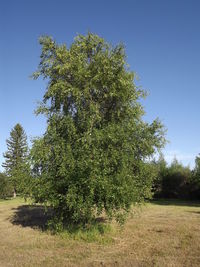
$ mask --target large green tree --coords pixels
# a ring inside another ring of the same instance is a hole
[[[10,134],[10,138],[6,140],[7,146],[7,150],[4,154],[5,161],[2,165],[5,169],[5,173],[9,178],[12,184],[14,193],[14,198],[16,195],[16,193],[22,191],[23,183],[27,174],[28,155],[28,151],[27,138],[24,129],[19,123],[15,125],[15,127],[11,130]]]
[[[142,120],[144,111],[139,99],[145,96],[145,92],[137,88],[134,82],[135,74],[130,71],[126,62],[125,50],[122,44],[113,47],[95,34],[89,33],[85,36],[79,34],[69,48],[64,45],[59,45],[51,38],[46,36],[39,39],[42,47],[41,59],[38,70],[34,74],[34,78],[41,76],[49,81],[42,102],[37,111],[47,116],[47,128],[43,137],[34,141],[32,152],[32,156],[36,186],[35,191],[36,200],[52,205],[57,213],[57,219],[63,223],[67,221],[87,223],[98,214],[104,212],[110,217],[121,218],[130,208],[133,203],[140,202],[151,196],[152,177],[146,161],[152,156],[157,149],[162,147],[165,141],[163,134],[163,127],[159,121],[155,120],[150,124]]]

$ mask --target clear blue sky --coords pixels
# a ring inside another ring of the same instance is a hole
[[[70,45],[77,33],[85,34],[89,30],[103,37],[112,44],[116,44],[122,41],[126,45],[127,59],[132,70],[136,71],[140,78],[139,84],[151,94],[144,102],[146,113],[145,119],[150,121],[158,116],[168,129],[167,138],[170,142],[166,147],[164,151],[167,160],[170,161],[174,155],[185,164],[193,166],[195,157],[200,151],[200,107],[199,103],[200,97],[200,1],[196,0],[131,0],[111,0],[107,1],[87,0],[82,1],[46,0],[0,0],[0,97],[1,101],[0,108],[0,165],[3,159],[2,153],[6,151],[6,140],[9,136],[10,131],[17,122],[22,124],[29,138],[42,134],[45,129],[45,120],[41,117],[35,117],[34,112],[37,100],[41,100],[45,89],[45,84],[43,80],[33,81],[29,77],[36,69],[39,62],[40,50],[38,43],[38,36],[45,34],[51,35],[60,43],[65,42]]]

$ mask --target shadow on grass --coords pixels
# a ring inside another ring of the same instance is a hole
[[[47,224],[50,219],[53,219],[54,214],[52,209],[45,210],[44,206],[40,205],[22,205],[15,208],[13,208],[14,214],[10,221],[11,221],[11,223],[15,225],[19,225],[23,227],[30,227],[34,229],[38,229],[44,231],[52,229],[50,228],[52,227],[48,228]],[[84,231],[88,231],[88,229],[98,228],[99,232],[103,231],[102,226],[106,224],[107,220],[103,217],[98,217],[88,226],[83,228],[81,224],[75,224],[73,225],[66,222],[65,229],[66,230],[70,233],[75,233],[79,231],[80,229]]]
[[[200,211],[187,211],[187,212],[195,214],[200,215]]]
[[[53,218],[53,209],[48,209],[47,213],[43,206],[35,205],[22,205],[14,209],[14,214],[10,221],[15,225],[19,225],[23,227],[30,227],[34,229],[39,230],[44,232],[47,231],[52,234],[56,234],[58,233],[62,235],[62,237],[87,242],[97,242],[103,244],[113,243],[113,238],[109,235],[113,232],[110,224],[107,224],[104,218],[98,218],[90,224],[84,226],[80,224],[75,225],[73,224],[69,225],[69,224],[65,225],[61,231],[56,231],[59,229],[52,228],[47,225],[48,221]]]
[[[200,201],[194,201],[175,199],[152,199],[154,200],[150,201],[151,204],[159,205],[163,205],[180,206],[197,207],[200,207]]]
[[[23,227],[30,227],[35,229],[39,229],[43,231],[47,230],[47,223],[50,218],[52,218],[53,214],[52,210],[48,209],[50,210],[45,211],[45,209],[43,206],[35,205],[22,205],[18,207],[13,209],[14,210],[14,214],[12,218],[11,217],[11,222],[15,225],[20,225]]]

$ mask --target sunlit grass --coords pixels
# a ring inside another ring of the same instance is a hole
[[[53,236],[43,225],[46,221],[42,206],[30,206],[30,203],[24,203],[22,199],[16,198],[0,202],[0,266],[6,267],[11,266],[61,266],[130,266],[200,266],[200,203],[191,202],[162,200],[149,203],[138,209],[130,217],[124,227],[119,227],[114,223],[109,224],[105,222],[94,223],[84,228],[77,227],[73,227]]]
[[[63,238],[71,239],[80,241],[89,242],[96,242],[100,244],[109,244],[113,242],[113,235],[116,233],[117,229],[113,225],[109,224],[99,223],[95,223],[97,224],[92,224],[85,227],[84,228],[80,227],[72,227],[71,229],[69,228],[61,233],[59,235]]]

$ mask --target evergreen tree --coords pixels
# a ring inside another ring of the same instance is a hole
[[[15,125],[15,127],[11,130],[10,134],[10,138],[6,140],[7,146],[7,150],[4,154],[5,161],[2,165],[5,169],[5,173],[9,178],[12,184],[14,193],[14,197],[16,197],[16,192],[20,192],[22,190],[23,180],[25,179],[27,167],[28,157],[28,151],[27,138],[24,129],[19,123]]]
[[[144,91],[138,89],[134,83],[135,74],[128,69],[123,45],[111,46],[98,36],[89,32],[86,36],[79,35],[68,50],[65,45],[58,45],[51,37],[42,37],[40,41],[42,48],[41,60],[38,71],[34,74],[35,78],[42,76],[48,79],[48,84],[42,105],[38,108],[38,113],[46,114],[48,126],[43,138],[36,140],[33,145],[32,157],[37,186],[35,190],[35,198],[52,205],[57,213],[59,221],[63,223],[66,219],[75,222],[87,222],[104,211],[110,218],[114,216],[118,221],[128,211],[133,203],[141,202],[146,198],[151,196],[152,177],[145,160],[152,156],[157,149],[164,145],[163,125],[157,119],[150,124],[142,120],[144,110],[138,100],[145,95]]]

